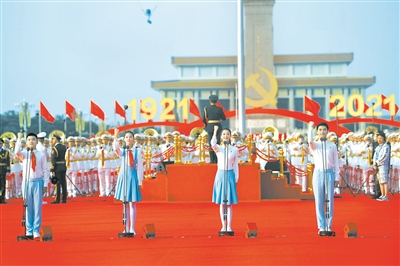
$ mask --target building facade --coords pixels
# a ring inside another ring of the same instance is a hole
[[[258,107],[279,108],[304,112],[303,100],[305,95],[319,103],[321,107],[319,116],[329,119],[330,111],[329,107],[330,95],[342,95],[346,98],[353,94],[358,94],[365,98],[365,90],[375,83],[375,77],[352,77],[347,75],[347,67],[353,60],[353,53],[288,55],[274,55],[272,46],[273,40],[273,30],[272,19],[274,0],[244,0],[245,24],[245,54],[244,58],[245,80],[245,102],[246,108]],[[172,57],[172,65],[178,70],[178,80],[152,81],[151,87],[160,92],[162,96],[174,99],[178,102],[185,98],[192,98],[198,104],[200,111],[209,104],[208,97],[212,94],[218,95],[221,103],[227,110],[235,110],[238,106],[238,74],[237,56],[227,56],[223,57]],[[246,133],[261,132],[265,127],[274,126],[281,132],[291,132],[305,128],[305,123],[290,118],[266,115],[246,115]],[[231,119],[223,125],[233,129],[237,129],[237,119]]]

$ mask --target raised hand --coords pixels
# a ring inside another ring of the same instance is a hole
[[[115,128],[114,131],[114,138],[118,139],[119,129]]]

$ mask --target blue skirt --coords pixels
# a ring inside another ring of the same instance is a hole
[[[215,178],[213,191],[212,202],[216,203],[217,204],[224,204],[225,194],[226,194],[227,204],[229,205],[238,203],[238,200],[236,188],[235,175],[233,170],[222,170],[218,169]],[[224,173],[227,173],[227,183],[225,186],[224,183]]]
[[[128,169],[126,178],[125,179],[124,171],[120,171],[119,173],[117,182],[115,192],[114,198],[121,201],[127,200],[125,201],[129,202],[138,202],[142,200],[142,199],[138,184],[137,172],[136,169],[132,171],[131,169]],[[126,192],[125,194],[124,185],[124,181],[126,181]]]

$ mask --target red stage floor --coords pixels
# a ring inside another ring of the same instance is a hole
[[[390,196],[390,202],[380,202],[359,194],[355,199],[347,193],[342,199],[335,199],[335,215],[332,229],[336,231],[337,237],[318,237],[315,218],[314,201],[279,201],[241,202],[233,208],[233,223],[234,237],[218,237],[217,234],[221,227],[218,206],[212,203],[137,203],[138,212],[136,226],[137,237],[130,239],[117,239],[117,233],[123,230],[122,221],[122,203],[114,203],[113,198],[76,198],[63,205],[43,205],[43,225],[52,225],[53,235],[53,242],[17,242],[16,237],[21,234],[21,222],[22,204],[21,200],[15,200],[5,205],[0,205],[1,215],[1,265],[399,265],[399,195]],[[343,229],[348,222],[355,222],[358,227],[358,239],[345,239]],[[154,223],[156,230],[156,239],[143,239],[141,229],[146,223]],[[246,222],[256,222],[258,229],[258,237],[252,239],[244,238]]]

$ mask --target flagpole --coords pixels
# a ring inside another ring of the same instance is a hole
[[[238,108],[239,104],[239,97],[237,97],[236,102],[235,114],[236,116],[236,131],[237,129],[240,133],[239,126],[239,112]],[[236,87],[236,94],[239,95],[238,86],[237,82],[235,85]],[[241,132],[241,134],[246,134],[243,132]]]
[[[243,4],[242,0],[237,0],[238,23],[238,40],[237,38],[238,44],[238,103],[239,101],[238,110],[239,110],[238,115],[238,119],[239,123],[238,128],[240,132],[244,135],[246,134],[246,126],[245,107],[244,74],[244,45],[243,14]]]
[[[41,111],[42,103],[40,103],[39,112],[38,121],[39,119],[39,134],[41,131],[41,114],[42,116]]]
[[[89,136],[92,136],[92,116],[90,112],[89,111],[90,116],[89,125]]]

